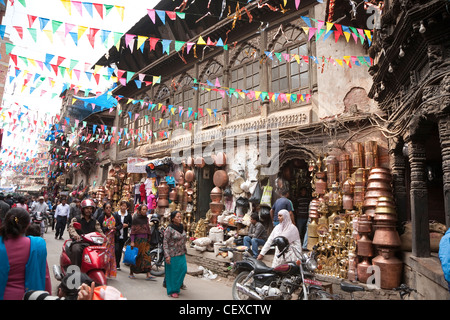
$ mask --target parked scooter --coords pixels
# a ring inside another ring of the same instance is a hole
[[[96,232],[92,232],[81,236],[81,242],[89,244],[83,251],[82,257],[83,257],[80,269],[82,273],[86,273],[97,285],[106,285],[107,281],[105,272],[106,272],[107,257],[106,252],[106,247],[103,245],[106,240],[102,235]],[[64,242],[60,259],[60,265],[54,265],[53,270],[55,278],[60,281],[67,273],[69,266],[73,265],[70,258],[70,247],[73,242],[70,238]],[[74,229],[81,230],[81,226],[78,222],[74,223]]]
[[[151,232],[152,233],[151,238],[151,249],[150,253],[152,264],[152,268],[150,273],[155,276],[160,276],[165,274],[164,257],[163,243],[164,233],[164,228],[160,226],[160,220],[158,214],[152,214],[150,221],[153,224]]]
[[[232,286],[232,295],[234,300],[290,300],[295,292],[299,289],[298,298],[305,300],[331,300],[338,299],[338,297],[326,292],[319,281],[315,280],[315,271],[317,268],[316,253],[314,250],[309,254],[303,254],[294,249],[296,255],[298,260],[285,263],[273,268],[267,266],[261,261],[249,256],[234,264],[234,271],[238,274]],[[282,256],[289,249],[289,244],[286,238],[282,237],[276,237],[272,244],[278,247],[280,253],[278,257]]]

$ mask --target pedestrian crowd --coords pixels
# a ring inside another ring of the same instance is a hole
[[[154,281],[155,277],[151,275],[152,261],[150,252],[152,248],[152,229],[149,221],[153,211],[145,203],[132,208],[127,201],[120,201],[118,212],[113,212],[113,206],[108,201],[98,205],[97,200],[87,199],[74,199],[68,203],[67,197],[63,196],[52,202],[47,196],[31,197],[6,197],[0,192],[0,300],[50,300],[125,299],[115,288],[98,284],[86,274],[67,273],[63,278],[54,296],[51,291],[51,281],[47,259],[47,248],[43,233],[32,223],[32,212],[46,212],[52,219],[50,225],[55,232],[55,239],[64,240],[66,230],[72,242],[67,252],[72,265],[81,266],[83,251],[89,244],[82,241],[81,236],[95,231],[104,237],[106,260],[105,276],[110,279],[117,277],[117,271],[121,269],[121,261],[125,246],[139,249],[135,264],[131,264],[129,278],[136,279],[136,274],[144,273],[147,280]],[[175,212],[164,235],[165,263],[166,272],[163,285],[167,288],[168,296],[177,298],[181,288],[185,289],[184,278],[187,271],[185,255],[187,236],[181,221],[181,213]],[[80,286],[76,288],[69,287],[70,277],[78,277]]]

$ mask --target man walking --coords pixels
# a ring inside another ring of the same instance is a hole
[[[293,212],[294,210],[292,202],[288,199],[289,193],[290,192],[286,190],[282,190],[280,195],[281,197],[275,201],[270,211],[270,215],[273,222],[273,227],[274,227],[279,224],[278,217],[278,212],[283,209],[287,210],[289,213],[293,224],[296,225],[296,222],[294,218]]]
[[[58,205],[56,209],[55,215],[56,223],[56,228],[55,239],[58,239],[63,240],[62,236],[67,223],[67,220],[70,213],[70,207],[67,203],[67,199],[66,198],[62,198],[61,200],[61,204]]]

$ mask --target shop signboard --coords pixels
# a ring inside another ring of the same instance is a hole
[[[146,158],[129,157],[128,159],[127,157],[127,172],[130,173],[146,173],[145,168],[145,166],[137,166],[138,163],[148,162],[148,159]]]

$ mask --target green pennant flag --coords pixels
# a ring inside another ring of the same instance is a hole
[[[58,66],[61,76],[64,77],[65,74],[66,68],[62,66]]]
[[[18,0],[20,4],[21,3],[24,7],[26,7],[26,3],[25,0]]]
[[[62,24],[63,22],[58,21],[54,20],[52,20],[52,30],[54,34]]]
[[[127,71],[127,77],[126,75],[127,83],[132,79],[132,78],[135,74],[135,72]]]
[[[277,57],[280,62],[282,62],[282,57],[281,59],[282,55],[282,54],[278,52],[276,52],[274,53],[276,57]]]
[[[15,45],[11,43],[5,42],[5,46],[6,54],[9,55],[13,49],[14,49]]]
[[[175,50],[178,52],[183,46],[186,42],[180,41],[175,41]]]
[[[28,66],[28,58],[20,56],[18,57],[23,61],[26,66]]]
[[[34,28],[28,28],[28,30],[31,36],[35,43],[37,41],[36,36],[36,29]]]
[[[58,94],[56,93],[52,93],[52,95],[51,99],[55,98]]]
[[[120,42],[121,37],[125,34],[124,33],[116,32],[112,33],[115,35],[113,37],[114,41],[115,42],[113,42],[116,47]]]
[[[185,19],[185,13],[183,12],[176,12],[176,15],[181,19]]]
[[[106,17],[114,7],[114,5],[110,5],[104,4],[105,11],[106,15],[105,13]]]
[[[71,70],[77,65],[79,61],[77,60],[71,59],[70,64],[69,70]]]

